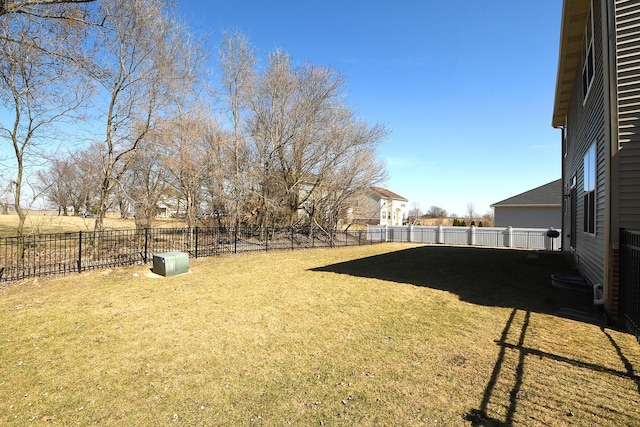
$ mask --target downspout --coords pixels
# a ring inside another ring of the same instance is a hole
[[[564,249],[565,235],[566,228],[565,223],[565,219],[566,205],[567,203],[565,191],[566,191],[565,176],[565,151],[569,141],[566,141],[566,117],[565,119],[565,125],[560,128],[561,130],[561,182],[562,190],[561,213],[561,226],[562,234],[560,237],[560,249],[561,253]]]

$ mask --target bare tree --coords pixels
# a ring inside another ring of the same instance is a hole
[[[431,206],[427,212],[426,214],[428,217],[435,218],[442,218],[447,216],[447,211],[444,209],[440,207],[436,206]]]
[[[7,215],[9,212],[9,197],[12,193],[12,185],[13,185],[11,181],[5,182],[0,183],[0,208],[3,215]]]
[[[17,19],[0,19],[0,98],[9,118],[0,124],[0,140],[10,146],[13,156],[6,169],[12,173],[10,179],[14,184],[14,206],[19,219],[17,230],[18,236],[23,234],[26,212],[23,205],[25,180],[28,175],[28,169],[42,159],[51,149],[60,133],[60,125],[74,119],[86,96],[86,86],[79,80],[78,76],[65,60],[50,55],[40,47],[43,42],[55,48],[59,46],[73,46],[77,44],[77,29],[68,27],[67,22],[52,21],[44,25],[31,19],[29,15],[16,14]],[[39,41],[40,45],[35,44],[35,40]]]
[[[321,185],[314,188],[310,196],[305,198],[303,205],[310,218],[310,224],[318,226],[324,229],[334,229],[342,222],[348,227],[354,220],[368,214],[370,188],[385,181],[387,177],[384,164],[376,158],[374,147],[366,148],[355,146],[343,154],[333,168],[327,170]],[[360,212],[358,208],[363,208],[365,212]],[[308,210],[309,205],[314,209]]]
[[[158,150],[157,132],[150,132],[147,139],[142,142],[141,149],[136,151],[135,158],[129,172],[130,178],[123,193],[134,206],[135,214],[135,223],[137,228],[149,228],[156,215],[159,202],[167,195],[169,187],[168,174],[164,166],[164,160]]]
[[[228,157],[232,170],[228,171],[229,191],[232,202],[232,223],[238,223],[243,209],[242,202],[247,196],[250,190],[252,174],[249,165],[248,149],[246,137],[242,131],[246,121],[246,110],[250,97],[254,94],[256,74],[254,68],[257,62],[252,48],[247,37],[239,32],[232,34],[224,34],[223,42],[219,50],[220,72],[220,81],[222,92],[227,104],[231,123],[231,149]]]
[[[351,110],[344,105],[344,77],[334,69],[310,65],[292,66],[290,57],[282,51],[276,51],[269,56],[269,62],[263,74],[259,76],[255,94],[251,102],[250,132],[254,147],[254,154],[262,172],[260,186],[262,203],[270,210],[272,216],[279,217],[289,225],[297,224],[299,212],[311,198],[326,199],[325,195],[317,195],[317,191],[338,194],[330,190],[341,182],[331,180],[337,177],[344,182],[344,164],[348,164],[355,176],[361,168],[377,169],[378,165],[365,162],[376,158],[369,153],[387,134],[386,128],[378,125],[371,126],[357,119]],[[365,184],[359,181],[355,187],[344,184],[345,190],[336,200],[345,200],[354,188],[362,188]],[[359,159],[356,165],[352,159]]]
[[[52,10],[51,6],[60,5],[90,3],[97,0],[3,0],[0,4],[0,16],[11,14],[26,14],[43,18],[66,18],[66,15],[59,13],[61,11]]]
[[[203,198],[203,190],[214,168],[215,160],[212,155],[215,151],[210,148],[215,145],[220,135],[209,114],[201,112],[189,112],[173,118],[163,124],[162,136],[165,153],[164,158],[164,164],[170,176],[170,182],[176,192],[185,203],[186,216],[189,227],[193,226]]]
[[[0,26],[7,27],[13,26],[20,22],[27,21],[38,30],[29,37],[22,35],[18,37],[12,32],[0,32],[0,39],[7,43],[20,44],[51,58],[52,61],[63,61],[73,68],[86,68],[90,62],[86,53],[89,27],[100,27],[103,21],[101,16],[97,13],[98,9],[91,4],[97,0],[2,0],[0,4]]]
[[[98,143],[94,143],[85,149],[74,152],[68,159],[69,165],[68,179],[64,182],[69,195],[71,205],[76,216],[82,211],[95,213],[97,209],[100,185],[102,151],[102,145]]]
[[[494,214],[493,210],[488,210],[482,217],[482,225],[486,227],[493,227],[494,225]]]
[[[413,202],[412,204],[412,208],[409,210],[408,215],[409,221],[413,224],[418,224],[419,220],[423,215],[423,211],[422,211],[418,202]]]
[[[95,230],[101,230],[111,195],[130,166],[135,160],[135,152],[148,133],[155,127],[158,120],[169,113],[175,101],[175,87],[190,85],[193,69],[180,60],[189,52],[187,32],[166,13],[163,0],[123,0],[102,2],[102,12],[105,17],[104,30],[96,35],[100,48],[97,71],[93,75],[100,88],[104,103],[96,104],[104,124],[102,172],[99,202],[95,224]]]
[[[473,221],[476,216],[475,207],[474,203],[470,202],[468,202],[466,206],[466,214],[469,219],[470,223]]]
[[[71,172],[73,165],[70,159],[52,159],[50,167],[47,170],[39,169],[36,174],[38,182],[37,187],[40,192],[45,196],[46,200],[54,206],[58,211],[58,215],[68,216],[68,209],[71,205],[71,196],[69,190],[68,183],[73,181],[73,177]]]
[[[239,219],[236,215],[241,205],[240,197],[247,193],[248,184],[241,177],[248,177],[246,172],[239,176],[229,172],[226,164],[229,158],[228,153],[235,151],[232,143],[233,139],[228,132],[223,131],[221,125],[217,122],[210,119],[204,141],[209,164],[204,184],[204,192],[203,205],[206,205],[206,213],[212,218],[217,220],[220,226],[223,217],[232,224],[238,224]],[[234,178],[238,178],[237,185],[233,184]],[[232,214],[231,218],[227,217]]]

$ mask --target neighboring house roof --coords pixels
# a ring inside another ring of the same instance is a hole
[[[402,201],[407,202],[409,200],[389,190],[383,188],[377,187],[371,187],[373,194],[381,198],[382,199],[389,199]]]
[[[509,198],[493,204],[490,207],[512,207],[516,206],[521,207],[531,207],[535,206],[540,207],[561,206],[562,200],[562,183],[561,179],[549,183]]]

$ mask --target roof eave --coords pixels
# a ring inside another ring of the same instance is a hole
[[[563,206],[560,204],[494,204],[489,206],[492,208],[499,207],[525,208],[554,208]]]
[[[575,81],[578,75],[577,71],[580,65],[584,29],[590,6],[590,0],[564,0],[563,5],[559,52],[558,69],[557,74],[554,107],[552,122],[552,127],[560,127],[565,125],[565,121]]]

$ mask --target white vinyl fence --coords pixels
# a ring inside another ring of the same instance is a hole
[[[542,250],[560,250],[560,239],[546,236],[549,229],[533,228],[491,227],[474,227],[416,226],[367,226],[367,239],[373,242],[405,242],[438,244],[484,246]],[[561,235],[562,230],[555,230]]]

